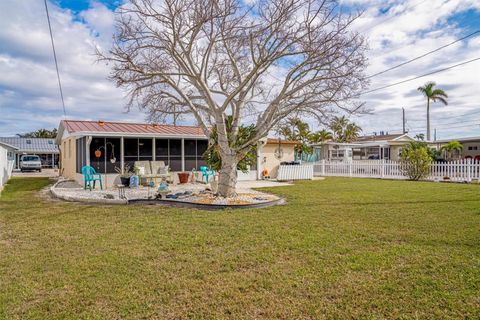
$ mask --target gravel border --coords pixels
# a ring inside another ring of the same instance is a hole
[[[91,198],[74,197],[57,192],[57,185],[66,181],[72,181],[74,180],[62,179],[58,179],[50,188],[50,193],[54,198],[70,202],[74,202],[90,204],[117,205],[126,205],[130,204],[135,205],[154,205],[174,207],[185,208],[192,208],[204,210],[212,210],[210,211],[229,209],[239,209],[260,208],[264,208],[276,205],[286,204],[285,199],[279,197],[273,200],[262,202],[247,204],[227,205],[229,204],[205,204],[180,200],[170,199],[113,199]]]
[[[123,204],[128,204],[128,200],[126,199],[97,199],[81,198],[73,197],[61,194],[56,191],[56,186],[60,183],[69,180],[58,180],[54,185],[50,187],[50,191],[53,196],[58,199],[64,200],[70,202],[77,202],[95,204],[114,204],[118,205]]]

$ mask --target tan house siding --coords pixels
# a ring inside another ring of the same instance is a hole
[[[269,174],[271,178],[276,178],[278,171],[279,166],[281,162],[288,161],[294,161],[295,159],[294,144],[280,144],[283,151],[283,156],[280,160],[275,157],[275,150],[280,146],[277,144],[266,144],[262,149],[262,155],[263,159],[261,159],[262,163],[262,169],[267,169]]]
[[[72,137],[68,137],[62,140],[62,143],[60,147],[61,155],[61,165],[62,175],[67,178],[72,179],[76,179],[76,139],[73,135]]]
[[[390,147],[390,160],[395,161],[399,161],[400,159],[400,154],[402,147],[402,146],[395,145]]]

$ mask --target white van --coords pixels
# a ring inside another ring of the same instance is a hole
[[[37,171],[41,172],[42,168],[41,160],[39,156],[35,155],[22,155],[20,159],[20,169],[22,172],[27,171]]]

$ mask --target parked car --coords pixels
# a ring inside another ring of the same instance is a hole
[[[22,172],[27,171],[37,171],[41,172],[42,168],[41,160],[39,156],[35,155],[22,155],[20,159],[20,169]]]

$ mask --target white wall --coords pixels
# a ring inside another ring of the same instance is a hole
[[[8,158],[8,151],[4,146],[0,145],[0,191],[2,190],[5,184],[11,176],[14,164],[14,160]]]

